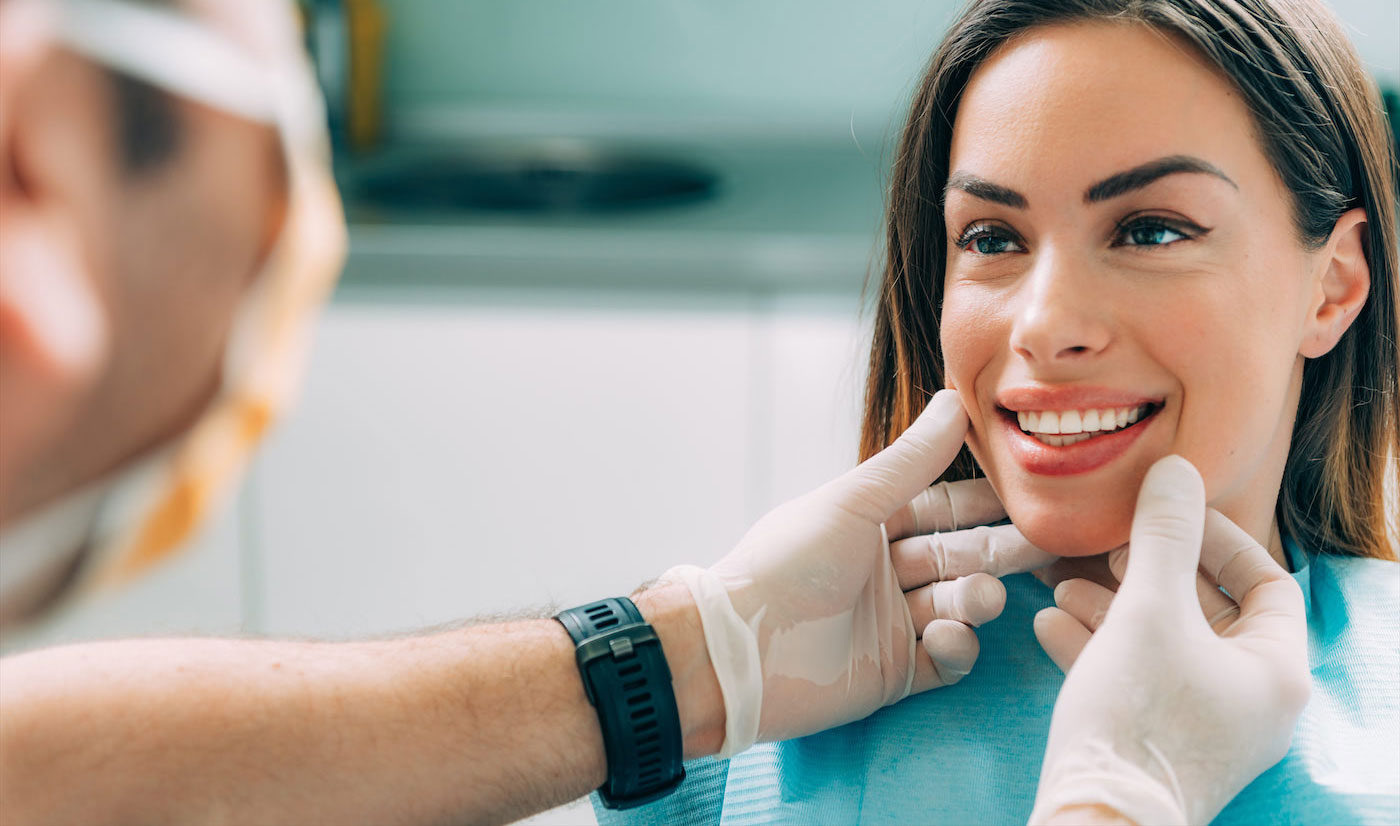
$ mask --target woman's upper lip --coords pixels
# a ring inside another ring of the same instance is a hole
[[[994,400],[998,406],[1013,411],[1080,410],[1094,408],[1126,407],[1138,405],[1159,403],[1163,397],[1138,391],[1096,386],[1050,386],[1024,385],[999,390]]]

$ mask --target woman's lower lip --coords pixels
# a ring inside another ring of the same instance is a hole
[[[1003,411],[1000,417],[1007,433],[1009,449],[1014,459],[1025,469],[1034,474],[1050,476],[1064,476],[1089,472],[1108,464],[1126,451],[1154,421],[1157,409],[1134,425],[1072,444],[1063,446],[1052,446],[1021,430],[1014,414]]]

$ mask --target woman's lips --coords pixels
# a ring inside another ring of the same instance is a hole
[[[1156,404],[1134,422],[1126,426],[1069,444],[1058,446],[1051,445],[1022,430],[1015,412],[1003,408],[998,411],[1007,436],[1008,447],[1014,459],[1029,472],[1040,475],[1061,476],[1085,473],[1106,465],[1124,453],[1152,424],[1161,408],[1161,404]]]

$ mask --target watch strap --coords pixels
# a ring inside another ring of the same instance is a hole
[[[598,713],[607,759],[608,779],[598,791],[604,805],[613,809],[625,809],[651,802],[672,792],[684,778],[682,736],[671,676],[659,638],[630,599],[618,596],[565,610],[554,617],[565,627],[575,644],[576,658],[588,699]]]

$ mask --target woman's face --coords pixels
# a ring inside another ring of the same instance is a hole
[[[1184,44],[1141,25],[1081,23],[1040,28],[1004,47],[974,73],[958,109],[951,149],[945,218],[949,238],[941,331],[948,385],[957,388],[973,422],[968,443],[1022,532],[1035,544],[1064,556],[1100,553],[1126,542],[1140,481],[1154,460],[1175,452],[1201,470],[1209,503],[1267,542],[1298,398],[1309,310],[1316,310],[1318,255],[1304,250],[1294,230],[1290,198],[1259,145],[1248,109],[1232,86]]]

